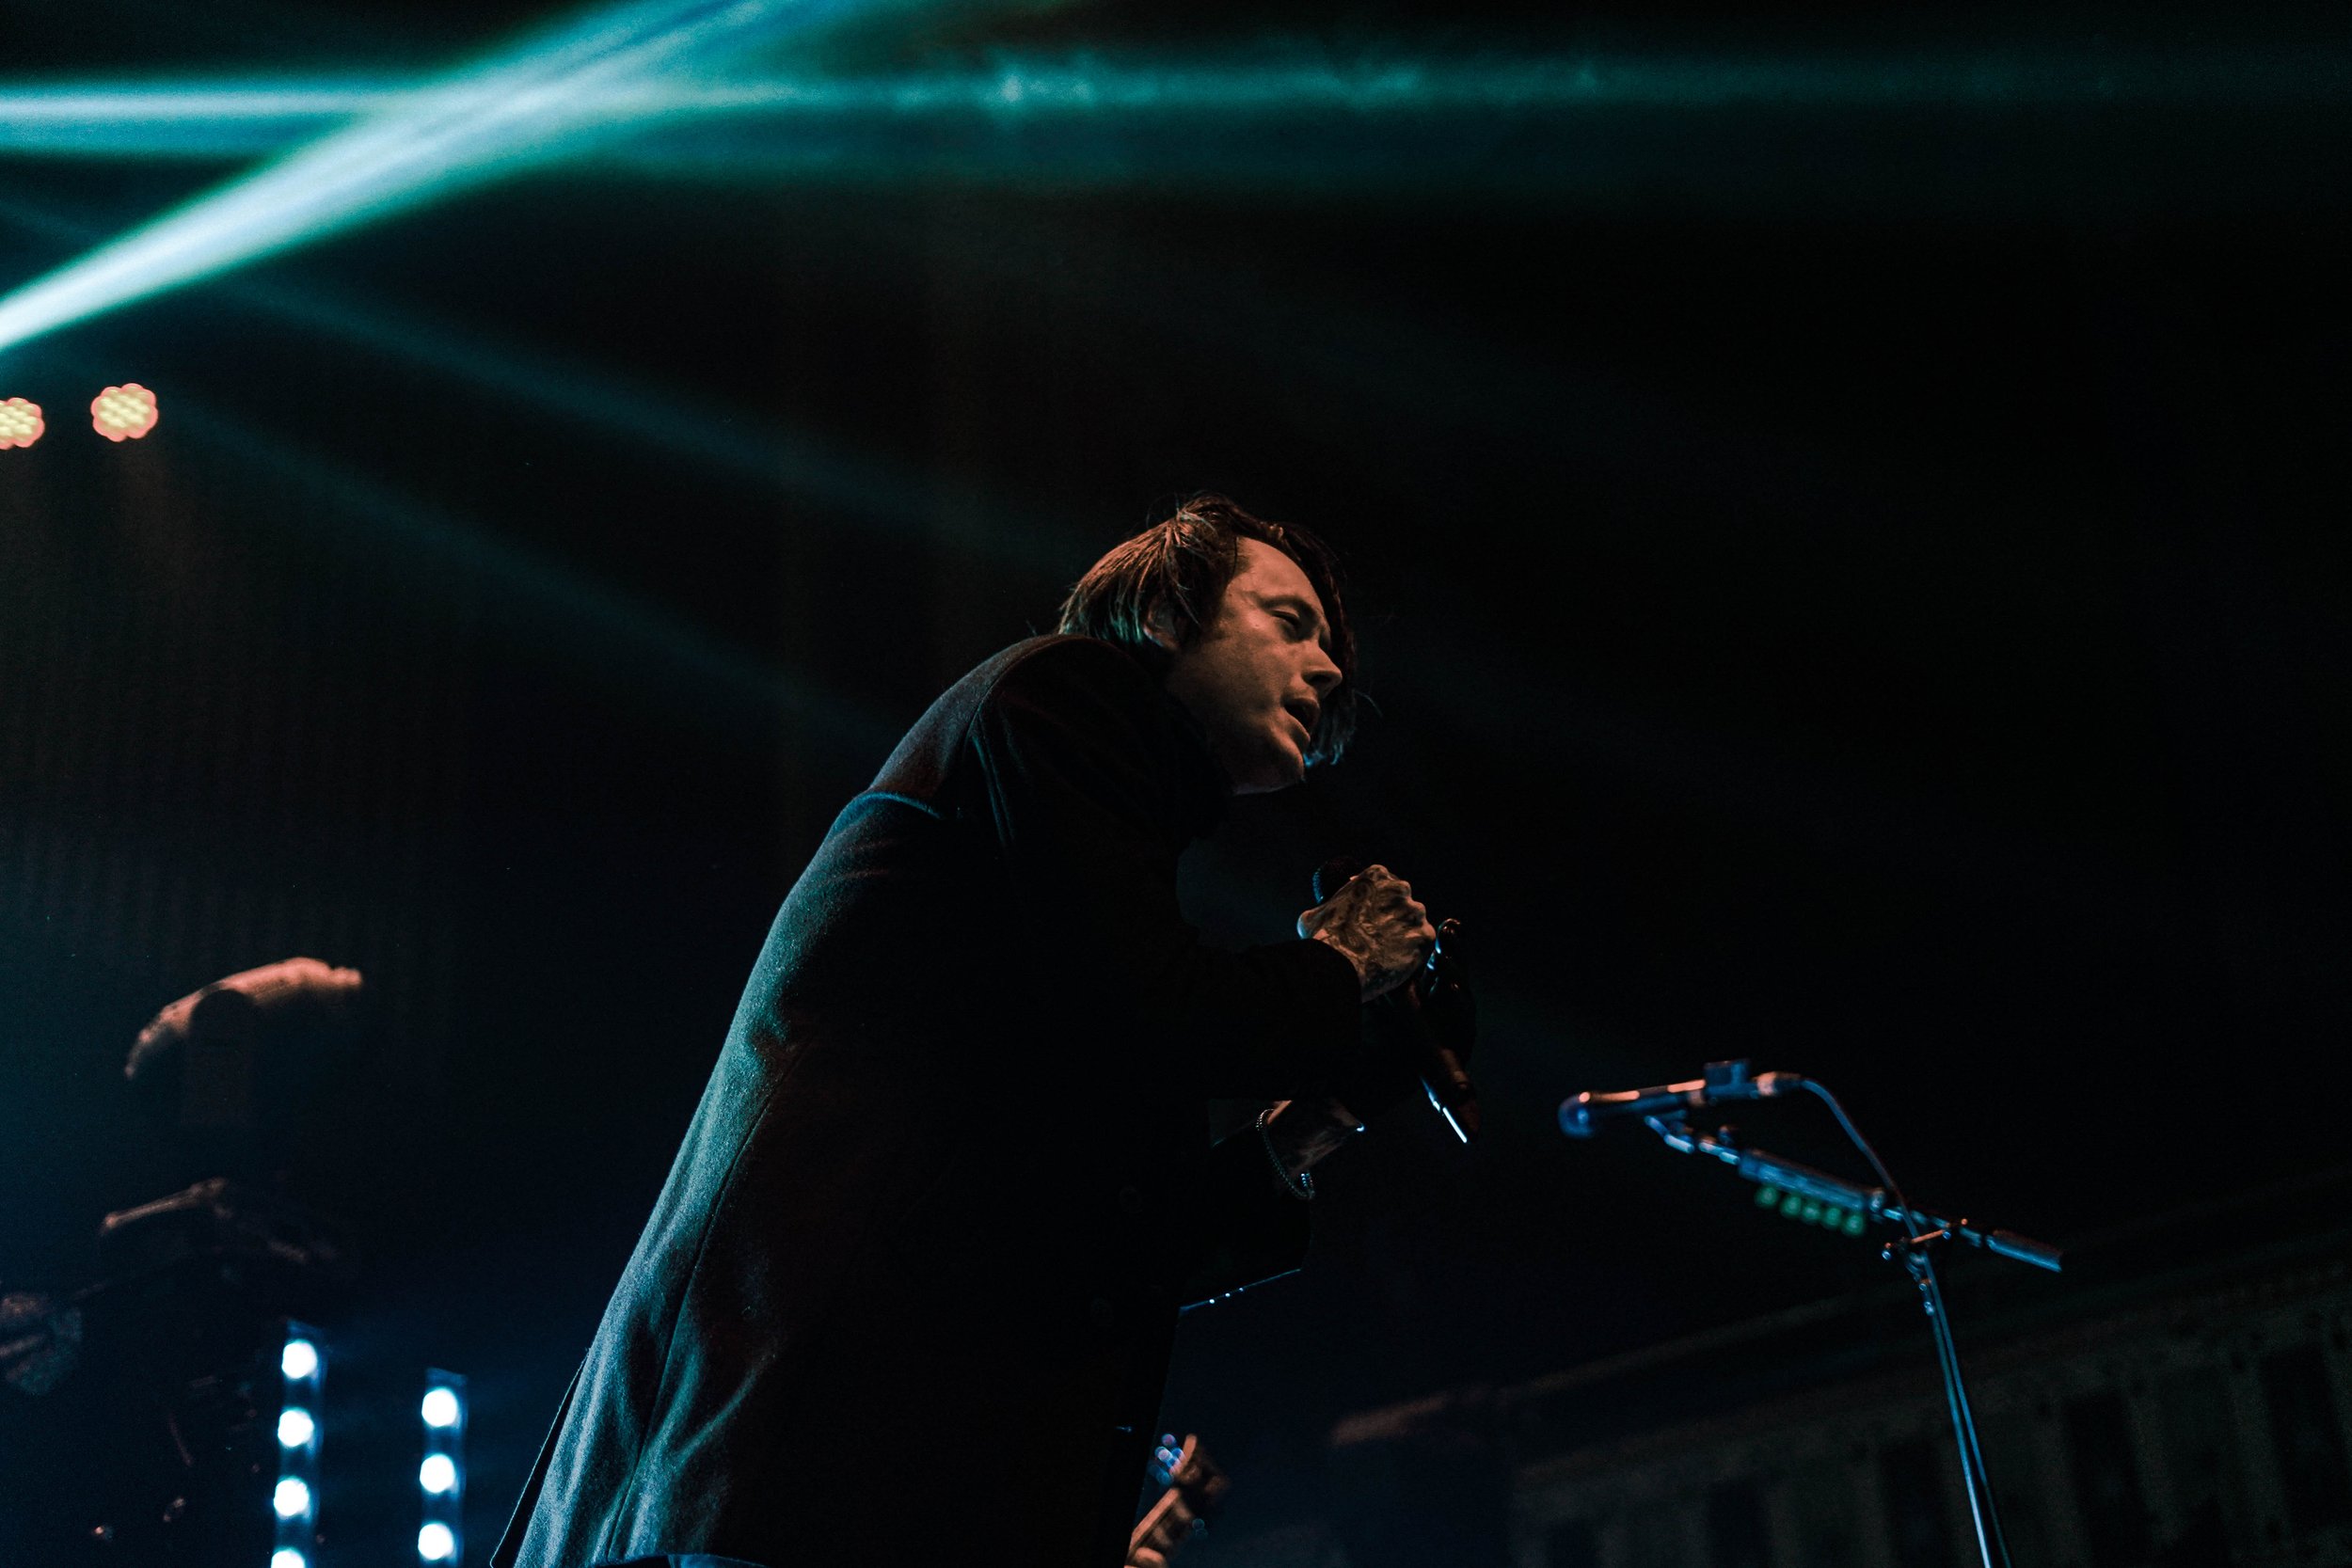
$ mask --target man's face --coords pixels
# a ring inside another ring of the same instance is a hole
[[[1240,794],[1266,793],[1300,782],[1323,699],[1342,682],[1342,673],[1325,649],[1328,635],[1322,602],[1301,568],[1286,555],[1261,541],[1241,540],[1239,566],[1209,624],[1200,628],[1191,645],[1176,650],[1166,687],[1205,727],[1213,752]]]

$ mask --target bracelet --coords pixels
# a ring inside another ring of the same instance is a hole
[[[1274,1108],[1270,1106],[1258,1115],[1256,1125],[1263,1145],[1279,1180],[1289,1195],[1302,1201],[1311,1201],[1314,1196],[1314,1187],[1311,1174],[1303,1170],[1294,1179],[1273,1145],[1268,1126]]]

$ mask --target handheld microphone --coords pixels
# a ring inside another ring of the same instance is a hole
[[[1563,1101],[1557,1115],[1565,1134],[1581,1138],[1593,1136],[1603,1121],[1684,1112],[1720,1103],[1771,1098],[1799,1090],[1806,1082],[1799,1073],[1769,1072],[1750,1077],[1745,1060],[1708,1064],[1701,1079],[1632,1090],[1602,1093],[1583,1092]]]
[[[1475,1092],[1461,1059],[1470,1043],[1466,1037],[1459,1051],[1438,1037],[1433,1014],[1441,1008],[1466,1029],[1474,1027],[1470,1000],[1456,955],[1447,950],[1450,940],[1458,945],[1461,923],[1449,919],[1438,924],[1438,940],[1421,974],[1378,1000],[1407,1014],[1413,1068],[1430,1102],[1466,1146],[1476,1137],[1481,1120]],[[1311,889],[1315,905],[1322,905],[1364,869],[1363,863],[1343,856],[1327,861],[1315,873]]]

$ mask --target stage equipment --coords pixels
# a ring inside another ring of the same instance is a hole
[[[1863,1234],[1868,1217],[1862,1211],[1846,1209],[1836,1202],[1826,1202],[1795,1190],[1784,1191],[1768,1183],[1756,1188],[1756,1206],[1789,1219],[1858,1237]]]
[[[456,1563],[463,1560],[464,1444],[467,1409],[465,1377],[434,1369],[426,1373],[426,1389],[420,1405],[424,1451],[418,1473],[422,1516],[416,1543],[419,1558],[426,1563]]]
[[[22,397],[11,397],[0,403],[0,450],[29,447],[39,440],[46,429],[40,406]]]
[[[160,417],[156,394],[136,382],[106,387],[90,404],[93,427],[99,435],[113,442],[142,438],[156,426]]]
[[[1981,1560],[1988,1568],[2010,1568],[2010,1560],[1964,1386],[1963,1370],[1933,1259],[1934,1249],[1956,1241],[2055,1273],[2062,1267],[2060,1250],[2042,1242],[1914,1208],[1840,1103],[1818,1082],[1791,1072],[1750,1073],[1745,1059],[1707,1064],[1702,1079],[1646,1089],[1603,1094],[1582,1093],[1562,1101],[1558,1116],[1563,1132],[1579,1139],[1591,1136],[1599,1118],[1638,1114],[1667,1146],[1680,1152],[1708,1155],[1772,1192],[1839,1208],[1896,1228],[1897,1236],[1881,1250],[1884,1259],[1900,1262],[1920,1291],[1921,1305],[1930,1321]],[[1812,1093],[1825,1103],[1881,1183],[1869,1188],[1735,1142],[1732,1129],[1694,1130],[1686,1125],[1691,1109],[1787,1094],[1801,1089]]]
[[[319,1509],[318,1461],[327,1421],[320,1399],[325,1367],[316,1336],[286,1316],[289,1303],[331,1308],[349,1285],[348,1259],[309,1218],[278,1196],[217,1179],[105,1217],[97,1239],[98,1277],[12,1336],[3,1363],[22,1393],[62,1392],[11,1417],[23,1430],[10,1442],[36,1440],[91,1467],[87,1481],[20,1496],[11,1502],[43,1562],[80,1563],[98,1543],[125,1561],[199,1561],[307,1568]]]
[[[288,1321],[279,1357],[282,1392],[277,1431],[281,1451],[278,1477],[273,1496],[277,1525],[270,1568],[307,1568],[318,1536],[316,1501],[318,1490],[325,1367],[316,1333],[299,1322]]]
[[[1480,1115],[1474,1087],[1464,1068],[1475,1041],[1476,1007],[1460,958],[1462,926],[1451,919],[1438,923],[1438,941],[1421,974],[1374,1004],[1394,1015],[1406,1028],[1413,1066],[1430,1102],[1465,1145],[1474,1140],[1479,1130]],[[1348,857],[1333,857],[1316,871],[1311,889],[1318,907],[1364,869],[1363,863]]]

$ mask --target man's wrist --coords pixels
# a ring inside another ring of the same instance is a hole
[[[1279,1101],[1261,1117],[1261,1131],[1271,1157],[1285,1177],[1299,1177],[1335,1151],[1363,1124],[1341,1101],[1327,1097],[1313,1101]]]

